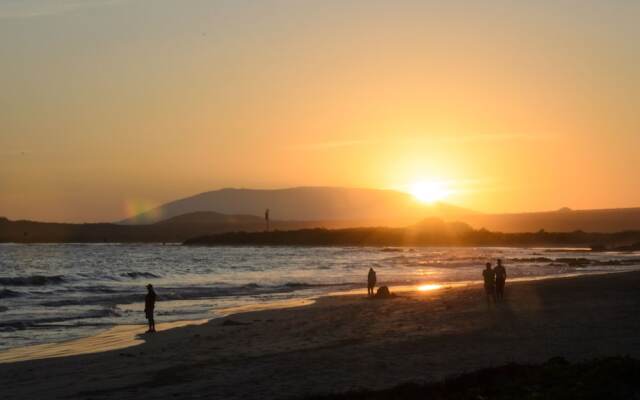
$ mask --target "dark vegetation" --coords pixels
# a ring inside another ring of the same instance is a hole
[[[260,217],[241,215],[228,215],[206,212],[202,213],[192,213],[146,225],[128,225],[108,223],[89,223],[85,224],[53,223],[26,221],[13,221],[0,217],[0,242],[33,243],[99,243],[146,242],[150,243],[175,242],[180,243],[189,238],[213,233],[243,230],[248,231],[265,230],[264,220]],[[319,222],[276,221],[272,221],[271,226],[280,229],[298,229],[307,227],[318,226]]]
[[[266,232],[230,232],[198,237],[185,241],[184,245],[253,245],[298,246],[502,246],[542,246],[591,247],[594,251],[615,250],[640,250],[640,231],[630,231],[615,233],[589,233],[580,231],[570,232],[547,232],[543,230],[530,233],[509,233],[491,232],[483,229],[475,230],[464,224],[457,223],[446,224],[438,220],[427,220],[420,224],[405,228],[370,228],[326,229],[321,228],[283,231],[277,230]]]
[[[436,218],[427,219],[418,224],[403,228],[370,227],[356,228],[342,228],[349,222],[295,221],[271,221],[272,230],[265,233],[265,221],[259,217],[248,215],[228,215],[210,212],[197,212],[183,215],[147,225],[127,225],[107,223],[75,224],[16,221],[0,218],[0,242],[33,243],[61,243],[66,242],[97,243],[145,242],[152,243],[175,242],[190,245],[256,245],[307,246],[533,246],[590,247],[595,251],[616,250],[627,251],[640,250],[640,231],[627,231],[615,233],[590,233],[581,231],[567,232],[548,232],[543,230],[526,233],[509,233],[493,232],[483,229],[475,230],[465,223],[446,223]],[[320,226],[343,229],[316,228]]]
[[[640,361],[626,357],[613,357],[572,364],[561,358],[554,358],[541,365],[526,365],[512,364],[495,368],[485,369],[451,378],[440,382],[424,384],[408,383],[384,390],[376,391],[359,391],[304,398],[308,400],[429,400],[471,400],[490,399],[494,400],[519,399],[555,399],[559,400],[578,399],[640,399]]]
[[[483,214],[479,213],[462,216],[458,219],[475,227],[484,227],[492,231],[513,232],[533,232],[543,228],[548,231],[559,232],[569,232],[579,229],[591,232],[606,232],[611,233],[620,231],[640,229],[640,208],[630,208],[589,210],[572,210],[565,208],[556,211],[509,214]]]

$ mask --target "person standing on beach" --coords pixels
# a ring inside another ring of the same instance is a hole
[[[488,305],[490,305],[492,300],[495,305],[496,300],[495,281],[495,272],[492,268],[491,263],[486,263],[486,267],[483,271],[484,286],[487,298]]]
[[[156,294],[151,284],[148,284],[147,287],[148,292],[145,298],[145,315],[148,322],[149,328],[147,333],[151,333],[156,332],[155,327],[154,315],[154,311],[156,299]]]
[[[497,265],[494,269],[495,274],[496,278],[496,298],[499,300],[503,300],[504,296],[504,291],[506,279],[507,276],[505,267],[502,264],[502,259],[497,259]]]
[[[266,208],[265,213],[266,231],[269,232],[270,228],[270,210]]]
[[[370,296],[374,295],[374,290],[377,280],[376,271],[372,268],[371,267],[368,273],[368,295]]]

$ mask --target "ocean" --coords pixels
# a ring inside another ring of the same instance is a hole
[[[143,309],[146,283],[153,284],[158,295],[156,322],[217,318],[239,308],[268,307],[336,292],[352,292],[365,287],[368,268],[373,267],[377,272],[379,285],[414,287],[425,285],[478,282],[485,262],[502,258],[510,279],[528,279],[636,270],[640,270],[640,253],[605,252],[595,253],[573,249],[521,248],[455,248],[293,247],[189,247],[177,245],[140,244],[0,244],[0,350],[34,344],[62,341],[91,335],[119,324],[145,324]]]

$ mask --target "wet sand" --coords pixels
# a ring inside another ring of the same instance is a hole
[[[144,343],[144,334],[149,327],[146,325],[120,325],[92,336],[62,342],[42,344],[16,348],[0,352],[0,363],[7,363],[58,357],[65,357],[111,351],[126,348]],[[190,325],[200,325],[210,321],[206,320],[188,321],[181,321],[156,324],[156,330],[160,332],[179,327]]]
[[[67,341],[21,347],[0,351],[0,364],[49,358],[74,356],[123,349],[144,343],[146,338],[147,325],[118,325],[96,335]],[[217,312],[224,316],[243,312],[281,309],[312,304],[314,300],[298,299],[228,308]],[[167,330],[187,326],[203,325],[211,320],[205,319],[200,320],[190,320],[160,323],[155,324],[158,333]]]
[[[241,313],[199,325],[165,330],[153,335],[138,335],[137,327],[124,328],[120,334],[143,343],[134,346],[96,353],[0,364],[0,386],[3,399],[36,399],[69,398],[89,399],[192,398],[254,399],[287,398],[362,388],[381,389],[406,381],[432,381],[450,375],[513,362],[541,362],[557,355],[575,361],[603,356],[622,355],[640,356],[640,272],[514,283],[509,285],[505,302],[495,307],[487,307],[481,286],[458,287],[406,293],[392,300],[371,300],[358,296],[337,296],[321,298],[315,304],[294,308]],[[42,356],[70,355],[82,345],[100,351],[109,348],[97,346],[107,341],[96,337],[49,346]],[[38,357],[37,350],[26,356]],[[57,346],[67,346],[62,354]]]

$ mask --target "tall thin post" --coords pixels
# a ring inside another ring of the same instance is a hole
[[[266,229],[267,233],[270,229],[270,221],[269,216],[270,210],[266,208],[265,213]]]

